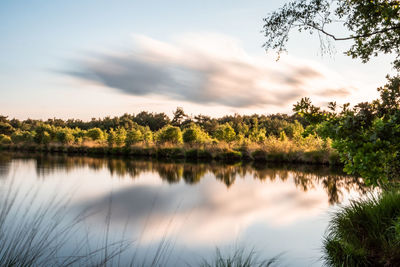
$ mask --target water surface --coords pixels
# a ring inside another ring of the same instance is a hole
[[[279,254],[283,265],[290,266],[320,266],[322,238],[329,220],[329,215],[340,203],[344,203],[364,192],[361,180],[344,174],[339,171],[322,166],[301,165],[289,166],[266,164],[257,165],[245,164],[228,165],[213,163],[179,163],[113,158],[74,157],[63,155],[27,155],[2,153],[0,157],[0,184],[3,189],[11,183],[21,191],[37,190],[37,198],[47,204],[55,195],[70,198],[69,217],[83,209],[92,210],[93,214],[85,219],[84,224],[77,233],[77,236],[88,236],[94,243],[104,239],[105,229],[112,240],[120,238],[134,240],[133,248],[120,259],[122,263],[135,255],[135,261],[149,263],[161,246],[163,255],[160,264],[169,266],[196,265],[204,259],[213,259],[216,246],[228,254],[240,246],[255,250],[261,258],[270,258]],[[16,200],[25,205],[23,196]]]

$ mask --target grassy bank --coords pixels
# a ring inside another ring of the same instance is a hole
[[[400,260],[400,193],[397,191],[382,192],[378,197],[373,196],[363,200],[358,200],[343,208],[336,213],[331,220],[326,239],[324,241],[324,258],[327,266],[399,266]]]
[[[153,158],[160,159],[181,159],[192,160],[234,162],[244,161],[267,162],[290,163],[320,164],[329,165],[340,165],[339,157],[335,151],[329,147],[323,145],[306,147],[297,145],[292,140],[281,141],[277,140],[272,142],[262,144],[240,145],[217,144],[201,145],[196,146],[167,144],[160,145],[150,144],[143,144],[131,146],[111,146],[96,144],[66,144],[51,143],[46,145],[33,143],[15,144],[0,144],[0,150],[9,151],[18,151],[30,153],[35,152],[56,153],[60,153],[76,155],[111,155],[131,157]]]

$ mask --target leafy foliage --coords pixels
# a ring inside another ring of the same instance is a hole
[[[345,171],[352,174],[359,174],[366,179],[367,183],[376,185],[400,177],[400,112],[399,108],[400,104],[400,77],[388,77],[388,84],[378,89],[380,93],[380,98],[370,103],[360,103],[350,110],[348,103],[344,105],[341,112],[336,113],[334,109],[335,105],[331,103],[332,111],[321,111],[321,109],[313,106],[311,102],[302,100],[294,106],[294,111],[308,119],[316,125],[315,129],[318,134],[325,138],[330,137],[333,141],[332,146],[339,152],[341,159],[345,164]]]
[[[220,141],[224,141],[228,143],[229,143],[235,140],[236,134],[234,130],[230,124],[226,123],[222,125],[220,125],[218,126],[214,134],[215,138],[219,140]]]
[[[179,144],[183,142],[182,133],[179,127],[169,125],[161,129],[157,134],[157,141],[161,143],[166,143]]]
[[[393,63],[395,67],[400,70],[400,2],[395,0],[373,0],[369,1],[349,0],[298,0],[287,3],[280,9],[270,14],[264,20],[264,34],[267,39],[264,45],[266,49],[272,48],[278,50],[278,52],[286,51],[286,44],[288,41],[291,30],[295,29],[312,33],[316,32],[320,37],[322,49],[329,48],[329,40],[341,41],[346,40],[353,40],[353,45],[347,50],[346,54],[354,58],[359,58],[366,62],[373,56],[377,56],[380,53],[393,53],[397,56]],[[340,24],[350,32],[348,36],[340,37],[328,31],[328,26],[334,24]]]

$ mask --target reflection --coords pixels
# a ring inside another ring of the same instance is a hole
[[[7,154],[0,153],[0,179],[3,179],[7,177],[10,171],[10,167],[11,165],[12,159],[11,155]]]
[[[54,172],[62,171],[68,173],[76,169],[87,168],[94,171],[108,170],[112,177],[116,177],[120,179],[124,179],[128,178],[133,179],[138,178],[141,174],[150,172],[157,173],[162,180],[172,184],[178,183],[183,180],[185,184],[193,185],[197,184],[208,174],[212,174],[217,180],[222,182],[229,189],[233,186],[237,180],[246,177],[251,177],[263,181],[269,181],[273,182],[278,180],[283,182],[292,177],[297,189],[306,192],[310,190],[322,185],[328,196],[329,204],[341,203],[344,193],[354,190],[364,194],[366,189],[362,180],[357,177],[346,175],[337,168],[333,169],[326,166],[304,165],[246,164],[226,165],[214,162],[208,163],[183,163],[121,158],[103,158],[63,155],[38,154],[30,155],[15,153],[2,153],[0,159],[0,176],[3,177],[7,175],[11,159],[28,160],[34,160],[36,167],[36,171],[37,175],[40,179],[44,179]]]

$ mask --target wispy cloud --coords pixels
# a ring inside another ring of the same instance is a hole
[[[180,37],[169,43],[155,40],[145,36],[135,36],[135,49],[109,52],[100,52],[87,54],[83,59],[77,61],[76,69],[64,71],[68,75],[82,79],[95,82],[127,94],[138,96],[154,95],[165,96],[172,99],[202,104],[213,104],[237,108],[262,107],[271,105],[278,106],[284,106],[290,104],[304,96],[314,96],[330,99],[350,95],[351,87],[337,79],[335,75],[313,63],[300,61],[287,57],[276,63],[272,57],[267,56],[259,58],[247,54],[241,47],[239,42],[226,36],[211,34],[190,34]]]

